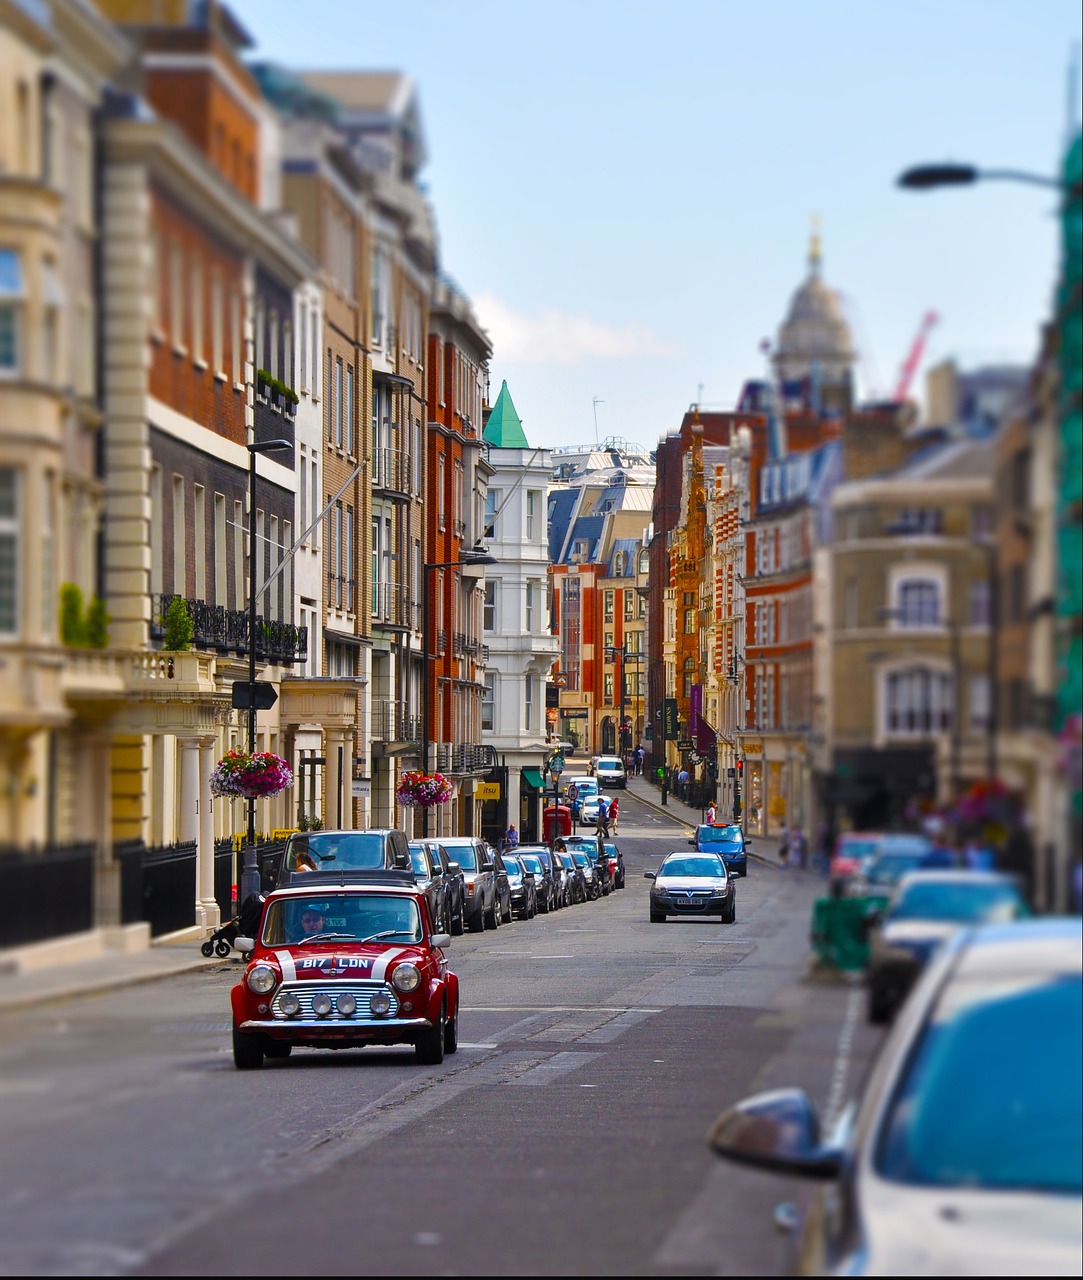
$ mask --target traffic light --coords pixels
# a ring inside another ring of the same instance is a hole
[[[737,778],[739,779],[743,778],[744,762],[743,758],[737,758],[736,762]]]

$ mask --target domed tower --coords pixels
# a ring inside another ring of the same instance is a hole
[[[853,367],[856,357],[849,328],[842,315],[837,295],[823,280],[821,274],[822,257],[818,231],[814,230],[810,243],[808,276],[793,296],[788,315],[780,327],[777,344],[772,358],[784,402],[792,397],[792,389],[800,387],[799,396],[810,408],[824,412],[844,413],[851,407],[853,395]]]

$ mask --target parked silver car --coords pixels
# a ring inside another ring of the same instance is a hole
[[[461,866],[466,892],[465,902],[466,924],[471,931],[478,932],[486,928],[497,929],[502,922],[498,904],[493,852],[490,846],[479,837],[465,836],[441,836],[440,841],[452,859]]]

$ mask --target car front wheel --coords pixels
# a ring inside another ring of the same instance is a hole
[[[235,1065],[238,1070],[254,1070],[263,1067],[264,1055],[263,1042],[258,1034],[242,1032],[234,1025],[232,1036],[233,1054]]]
[[[441,1004],[439,1016],[432,1026],[421,1033],[415,1047],[417,1059],[427,1065],[438,1065],[443,1062],[445,1051],[445,1038],[447,1023],[445,1006]]]
[[[650,921],[653,923],[658,923],[665,922],[666,918],[666,913],[655,910],[652,906],[650,910]]]

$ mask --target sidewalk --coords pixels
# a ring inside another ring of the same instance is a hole
[[[219,959],[202,957],[199,940],[192,937],[192,931],[186,930],[182,935],[163,938],[131,949],[106,946],[97,931],[70,939],[0,952],[0,1013],[40,1007],[57,1000],[100,993],[192,970],[211,969],[234,963],[236,956]]]

